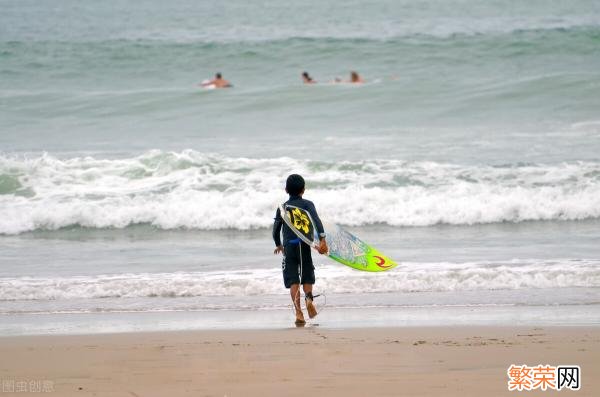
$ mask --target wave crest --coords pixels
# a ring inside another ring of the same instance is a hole
[[[185,228],[206,230],[263,228],[270,226],[277,203],[285,200],[284,179],[291,172],[303,173],[307,182],[307,197],[316,203],[322,217],[347,225],[382,223],[397,226],[423,226],[444,223],[455,225],[538,220],[575,220],[600,217],[600,162],[574,162],[551,165],[528,164],[488,165],[464,165],[430,162],[410,162],[395,160],[374,160],[350,162],[302,161],[289,158],[259,159],[225,157],[188,150],[178,153],[155,150],[137,157],[121,159],[98,159],[91,157],[60,159],[46,154],[35,158],[0,156],[0,181],[4,181],[0,198],[0,234],[15,234],[37,230],[51,230],[74,226],[97,228],[123,228],[133,224],[145,223],[164,229]]]

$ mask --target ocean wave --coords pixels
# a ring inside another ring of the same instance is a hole
[[[216,45],[238,43],[251,44],[295,40],[384,40],[407,39],[426,37],[437,39],[449,39],[460,37],[507,35],[532,32],[560,31],[565,32],[586,29],[597,29],[600,25],[600,17],[594,14],[584,15],[568,15],[549,17],[545,15],[513,16],[492,14],[479,16],[440,16],[430,15],[402,20],[376,17],[377,23],[366,23],[360,20],[349,20],[341,24],[338,18],[331,22],[326,15],[321,15],[319,23],[281,24],[270,21],[264,24],[245,23],[239,25],[234,29],[226,29],[220,24],[205,24],[201,30],[194,23],[187,26],[161,26],[141,27],[137,29],[123,29],[119,26],[109,30],[100,24],[95,31],[79,26],[79,30],[85,30],[76,35],[77,29],[55,31],[51,33],[40,30],[39,34],[29,31],[24,35],[18,30],[4,35],[0,42],[9,45],[7,51],[8,55],[12,46],[21,42],[38,43],[92,44],[99,43],[124,43],[128,42],[141,47],[145,43],[194,44]]]
[[[336,265],[318,265],[318,290],[333,294],[375,293],[390,292],[411,293],[415,292],[476,291],[563,288],[583,287],[600,288],[600,260],[566,260],[517,260],[505,262],[435,263],[404,263],[393,271],[377,274],[359,272]],[[281,272],[277,269],[255,269],[239,271],[158,273],[150,273],[62,277],[32,277],[0,278],[0,301],[40,300],[44,301],[107,298],[143,298],[222,297],[238,297],[281,294]]]
[[[460,47],[468,43],[489,43],[490,50],[502,53],[505,47],[518,46],[522,52],[525,45],[535,43],[537,48],[529,48],[533,51],[554,47],[548,40],[564,41],[574,47],[595,43],[600,29],[600,18],[577,21],[552,21],[547,23],[533,24],[521,21],[505,23],[499,20],[487,26],[472,24],[457,26],[450,24],[438,24],[427,29],[403,27],[399,29],[392,28],[371,33],[351,31],[347,33],[292,31],[283,31],[273,35],[247,34],[229,36],[200,34],[196,31],[183,34],[166,30],[156,34],[138,32],[121,37],[100,37],[90,40],[79,39],[59,40],[50,39],[46,36],[37,40],[26,39],[0,40],[0,51],[17,59],[30,53],[38,52],[43,48],[53,48],[55,53],[47,55],[57,59],[65,59],[77,54],[100,59],[108,57],[116,61],[123,61],[155,57],[158,62],[168,62],[173,53],[186,59],[196,59],[190,51],[200,51],[212,56],[220,54],[248,58],[290,48],[297,52],[305,50],[328,53],[335,49],[374,47],[385,49],[393,46],[406,52],[416,45],[426,43],[436,46],[435,51],[439,52],[452,47],[453,41]],[[418,46],[415,55],[429,49]],[[33,63],[32,67],[42,67],[44,63]]]
[[[459,19],[449,20],[445,18],[433,19],[409,25],[392,22],[377,25],[378,29],[355,27],[344,30],[336,26],[336,30],[324,28],[308,30],[296,29],[265,30],[255,27],[248,27],[245,32],[200,32],[196,30],[164,30],[159,32],[145,31],[130,32],[112,39],[126,41],[188,44],[193,43],[210,46],[214,45],[233,44],[292,43],[305,42],[313,44],[329,42],[338,42],[405,41],[415,39],[447,40],[486,36],[490,37],[553,33],[587,33],[597,31],[600,26],[600,18],[596,16],[574,17],[550,20],[544,19],[527,20],[512,18],[488,18],[484,20],[471,20],[467,21]]]
[[[162,229],[184,228],[206,230],[231,229],[247,230],[270,226],[277,205],[286,199],[284,185],[286,176],[293,172],[302,173],[307,181],[306,198],[313,200],[323,217],[341,224],[357,226],[378,223],[400,226],[424,226],[438,224],[466,225],[487,223],[544,220],[578,220],[600,217],[600,163],[579,161],[555,164],[463,165],[421,161],[379,160],[329,162],[300,160],[289,158],[258,159],[225,157],[188,150],[181,152],[166,152],[155,150],[137,157],[121,159],[99,159],[92,157],[61,159],[46,154],[33,158],[11,155],[0,155],[0,234],[16,234],[37,230],[52,230],[74,226],[94,228],[122,228],[135,224],[149,224]]]

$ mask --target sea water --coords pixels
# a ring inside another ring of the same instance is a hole
[[[45,1],[2,0],[0,18],[0,334],[194,328],[288,326],[293,316],[280,273],[281,257],[274,257],[270,229],[277,204],[285,200],[284,183],[288,173],[301,173],[307,181],[306,198],[314,201],[321,216],[342,224],[401,264],[382,274],[361,273],[314,254],[322,326],[497,324],[599,324],[600,307],[600,4],[596,1],[557,2],[539,1],[306,1],[292,4],[275,1]],[[226,90],[202,90],[197,84],[219,72],[235,86]],[[347,79],[354,69],[367,81],[363,85],[333,84],[335,78]],[[299,75],[307,70],[319,84],[304,86]]]

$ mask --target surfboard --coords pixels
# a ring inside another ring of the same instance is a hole
[[[204,79],[200,84],[201,88],[205,90],[211,90],[216,89],[216,85],[214,84],[210,84],[210,81],[212,80]]]
[[[397,263],[383,254],[375,248],[333,222],[322,221],[326,235],[326,240],[329,250],[327,254],[331,259],[357,270],[373,272],[380,272],[389,270],[397,266]],[[282,204],[280,207],[281,216],[288,227],[303,241],[315,249],[319,247],[319,239],[313,219],[309,212],[301,208],[295,206]]]

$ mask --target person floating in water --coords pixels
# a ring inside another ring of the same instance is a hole
[[[350,74],[350,78],[349,83],[360,84],[364,83],[364,81],[359,75],[356,71],[351,71]]]
[[[273,238],[276,246],[274,254],[284,253],[282,265],[284,285],[290,292],[291,298],[295,308],[296,317],[295,324],[302,327],[306,322],[300,305],[300,283],[302,285],[305,296],[305,304],[310,318],[316,317],[317,311],[313,302],[313,285],[315,281],[315,275],[310,246],[297,237],[295,233],[285,223],[282,217],[283,215],[278,207],[275,215],[273,229]],[[319,253],[324,254],[328,252],[325,233],[322,223],[312,202],[302,198],[305,188],[305,182],[302,176],[293,173],[286,180],[286,191],[289,195],[289,199],[283,206],[290,205],[307,210],[313,219],[320,240],[318,249]],[[281,232],[283,232],[283,244],[281,238]]]
[[[317,82],[307,73],[309,72],[304,71],[302,74],[303,83],[306,84],[314,84]]]
[[[228,81],[224,79],[223,78],[221,73],[216,73],[214,79],[201,83],[201,86],[206,88],[210,87],[219,88],[229,88],[234,86]]]
[[[350,74],[350,79],[346,81],[339,77],[335,77],[332,83],[337,84],[345,84],[343,83],[352,84],[360,84],[364,83],[364,81],[356,71],[351,71]]]

